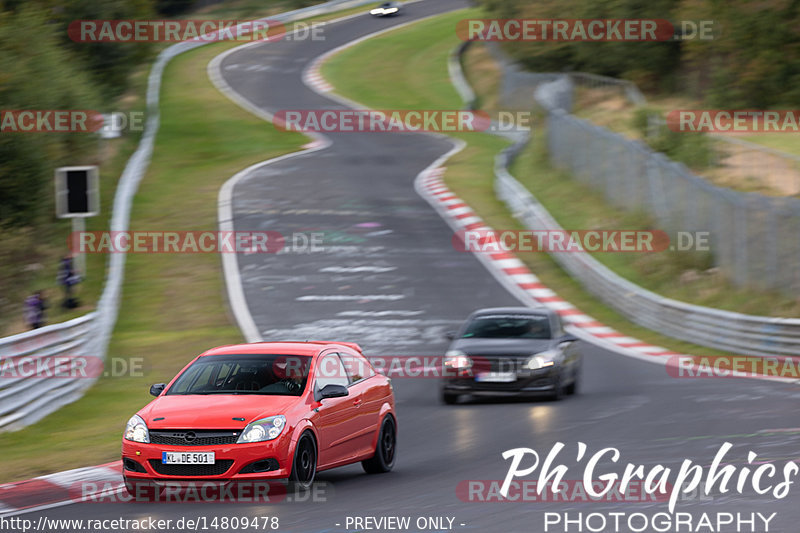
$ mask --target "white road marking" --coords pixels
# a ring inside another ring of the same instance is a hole
[[[416,316],[424,314],[424,311],[396,310],[373,311],[355,310],[338,312],[335,316],[350,317],[380,317],[397,315],[395,316]]]
[[[379,294],[377,295],[307,295],[296,298],[296,301],[357,301],[361,300],[380,301],[394,301],[404,299],[406,295],[398,294]]]
[[[320,272],[343,273],[369,272],[380,273],[396,270],[396,267],[365,266],[350,267],[332,266],[330,267],[326,267],[319,270]]]

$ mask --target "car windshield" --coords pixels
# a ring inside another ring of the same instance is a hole
[[[475,317],[467,326],[460,338],[512,338],[545,339],[552,338],[548,316],[498,314],[484,315]]]
[[[305,388],[311,360],[311,356],[268,354],[251,355],[225,355],[201,357],[182,373],[166,394],[171,395],[241,394],[300,396]]]

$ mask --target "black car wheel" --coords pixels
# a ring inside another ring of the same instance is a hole
[[[366,473],[372,474],[390,472],[395,464],[396,446],[396,428],[394,420],[391,415],[387,415],[382,423],[374,455],[369,459],[362,461],[362,466]]]
[[[444,404],[448,405],[452,405],[456,403],[458,399],[459,395],[458,394],[443,392],[441,394],[441,400]]]
[[[569,385],[565,387],[566,394],[570,395],[574,395],[578,392],[579,386],[579,377],[580,375],[578,371],[576,371],[573,377],[573,381]]]
[[[316,474],[317,460],[317,452],[315,440],[309,432],[305,432],[300,438],[296,447],[293,462],[292,469],[289,480],[291,484],[300,489],[305,490],[311,487]]]
[[[560,372],[555,378],[553,384],[553,390],[549,397],[553,401],[558,401],[564,398],[565,388],[563,384],[563,380]]]

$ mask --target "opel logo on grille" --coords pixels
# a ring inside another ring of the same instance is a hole
[[[184,438],[187,443],[190,443],[194,441],[197,437],[195,433],[191,431],[184,433]]]

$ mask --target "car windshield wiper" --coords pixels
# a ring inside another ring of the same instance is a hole
[[[258,393],[258,391],[234,390],[216,390],[212,391],[204,391],[198,394],[249,394]]]
[[[267,392],[257,391],[235,390],[219,390],[215,391],[198,391],[178,393],[172,393],[168,395],[202,395],[225,394],[230,394],[237,395],[241,394],[250,395],[274,395],[297,396],[296,394],[280,392]]]

